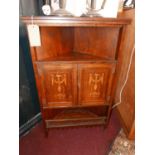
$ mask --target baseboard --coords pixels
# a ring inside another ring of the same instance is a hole
[[[34,116],[34,117],[29,120],[19,128],[19,135],[20,137],[26,133],[27,132],[39,122],[40,122],[42,118],[41,117],[41,113],[38,113],[38,114]]]

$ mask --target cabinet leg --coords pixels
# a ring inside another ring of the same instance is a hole
[[[45,128],[45,137],[48,137],[48,130],[49,129]]]
[[[108,119],[104,125],[104,129],[107,128],[108,124],[109,124],[109,120]]]
[[[44,129],[45,137],[48,137],[48,128],[46,128],[46,123],[43,119],[43,125]]]

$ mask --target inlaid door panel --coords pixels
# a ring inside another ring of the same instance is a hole
[[[79,64],[78,67],[78,100],[79,104],[84,105],[102,105],[109,102],[110,98],[111,88],[114,70],[115,70],[115,64],[110,64],[97,63],[93,64]]]
[[[53,107],[60,107],[71,106],[75,104],[76,104],[77,98],[77,65],[75,64],[63,64],[43,63],[39,63],[37,64],[39,73],[41,79],[40,79],[42,87],[42,95],[46,103],[46,106]]]

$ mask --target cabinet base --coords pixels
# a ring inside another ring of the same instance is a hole
[[[56,128],[65,127],[69,127],[84,126],[100,125],[103,125],[105,128],[107,123],[106,121],[106,117],[98,117],[100,118],[95,118],[91,119],[93,118],[82,119],[78,120],[80,119],[63,120],[46,120],[45,123],[46,124],[45,131],[45,137],[48,137],[49,129]]]
[[[46,128],[50,128],[65,127],[78,126],[93,125],[99,125],[106,124],[106,117],[101,117],[99,118],[92,118],[94,119],[90,118],[77,119],[63,120],[48,120],[44,121],[46,122]]]

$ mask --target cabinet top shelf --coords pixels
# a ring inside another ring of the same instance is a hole
[[[131,23],[131,19],[127,18],[122,18],[121,16],[117,18],[103,18],[99,17],[97,18],[91,17],[93,18],[83,17],[62,17],[44,16],[35,16],[32,18],[31,16],[22,16],[21,18],[24,23],[27,24],[32,24],[32,21],[34,25],[35,24],[36,24],[40,26],[60,26],[65,27],[63,26],[75,27],[79,27],[77,26],[84,27],[100,27],[105,26],[120,27],[124,25],[130,24]],[[33,21],[32,20],[33,18]]]
[[[71,63],[76,62],[85,62],[90,61],[95,62],[93,61],[97,62],[95,61],[100,62],[98,61],[103,62],[115,62],[115,60],[108,60],[107,58],[107,60],[97,56],[91,55],[84,53],[72,52],[72,53],[61,56],[58,56],[51,58],[52,57],[40,60],[37,60],[37,62],[54,62],[52,61],[57,62],[67,62],[65,61],[69,62],[73,62]]]

